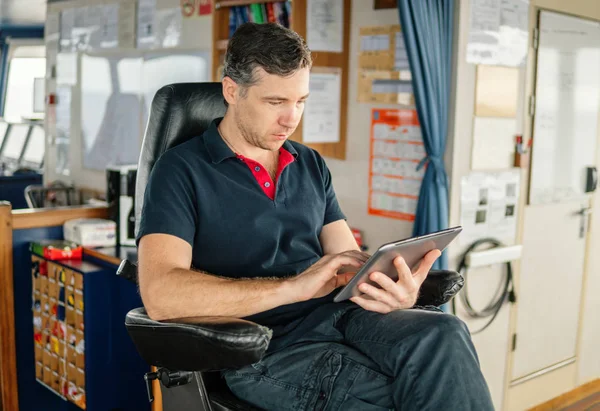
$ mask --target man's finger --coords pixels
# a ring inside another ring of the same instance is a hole
[[[373,298],[374,300],[379,301],[387,305],[391,308],[399,308],[399,302],[394,296],[384,289],[380,289],[369,284],[364,283],[359,286],[359,290]]]
[[[400,255],[393,260],[393,263],[398,273],[398,279],[397,283],[401,285],[408,285],[413,283],[412,273],[405,261]]]
[[[351,302],[352,301],[366,310],[380,313],[384,314],[388,313],[392,311],[391,307],[390,307],[383,303],[378,301],[365,299],[366,298],[356,296],[351,298]]]
[[[336,277],[336,283],[335,288],[341,287],[347,285],[352,278],[356,275],[356,272],[344,272],[346,273],[338,274]]]
[[[370,257],[370,255],[364,252],[363,252],[356,250],[351,250],[341,253],[341,255],[347,255],[355,257],[361,260],[366,262]]]
[[[421,261],[418,268],[415,273],[415,280],[419,285],[423,283],[428,274],[436,260],[440,257],[441,253],[439,250],[435,249],[426,254],[424,258]]]
[[[334,258],[329,261],[330,266],[336,271],[345,266],[350,266],[359,268],[364,265],[364,261],[361,260],[353,256],[345,255],[340,254],[335,256]]]
[[[396,302],[402,302],[406,297],[405,293],[402,292],[405,291],[405,292],[412,291],[401,287],[400,285],[386,275],[380,272],[372,272],[369,277],[370,279],[378,284],[385,290],[394,298]],[[411,282],[412,285],[412,279]]]

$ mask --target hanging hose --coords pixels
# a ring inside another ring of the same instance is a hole
[[[474,251],[478,247],[485,244],[491,244],[493,249],[504,245],[499,241],[493,238],[485,238],[476,241],[468,247],[461,259],[457,270],[463,277],[465,281],[465,285],[459,293],[459,297],[465,310],[470,317],[477,318],[484,318],[491,317],[489,321],[480,329],[470,334],[478,334],[484,330],[495,320],[506,300],[512,303],[516,302],[516,297],[514,289],[513,274],[512,266],[511,262],[505,262],[506,268],[504,272],[503,278],[492,299],[482,310],[477,310],[473,308],[470,301],[468,291],[468,267],[466,261],[468,254]],[[456,314],[456,303],[454,298],[452,304],[453,313]]]

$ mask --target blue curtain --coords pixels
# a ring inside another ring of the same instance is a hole
[[[419,195],[413,235],[421,235],[448,228],[448,181],[443,158],[446,146],[451,78],[454,0],[397,0],[401,26],[411,69],[414,94],[426,152],[426,157],[419,163],[419,168],[427,166]],[[433,267],[437,269],[446,269],[448,264],[445,252]]]
[[[0,26],[0,48],[1,52],[0,63],[0,113],[3,113],[7,79],[8,75],[8,66],[9,62],[8,57],[9,45],[6,40],[9,38],[44,38],[44,26],[17,26],[4,24]]]

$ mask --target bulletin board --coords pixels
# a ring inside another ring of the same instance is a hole
[[[426,154],[422,137],[417,111],[412,109],[373,109],[371,117],[368,214],[414,222],[421,183],[425,172],[425,166],[417,171],[417,166]]]
[[[360,27],[360,49],[358,59],[358,92],[357,97],[359,102],[368,103],[399,104],[413,106],[414,99],[410,66],[402,32],[400,25]]]

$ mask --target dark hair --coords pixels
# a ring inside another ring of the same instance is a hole
[[[299,69],[312,66],[312,60],[311,53],[302,37],[293,31],[275,23],[246,23],[239,26],[228,43],[223,70],[223,76],[229,77],[244,89],[255,84],[259,80],[255,75],[255,70],[260,67],[270,74],[281,76],[291,75]]]

